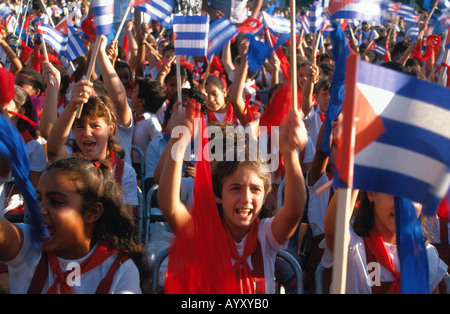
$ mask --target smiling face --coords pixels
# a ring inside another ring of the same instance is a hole
[[[93,226],[87,222],[86,216],[87,212],[83,212],[83,201],[82,197],[77,191],[73,183],[67,173],[60,171],[50,171],[42,174],[36,190],[37,196],[44,222],[50,234],[50,238],[44,240],[42,248],[46,251],[55,252],[58,256],[69,259],[74,259],[82,257],[89,252],[90,240],[93,230]]]
[[[223,220],[227,225],[231,232],[235,241],[239,241],[245,236],[254,220],[258,217],[265,199],[265,187],[264,182],[250,166],[243,165],[238,167],[236,171],[223,179],[222,192],[221,198],[216,197],[216,202],[222,205],[223,211]]]
[[[105,159],[107,156],[108,142],[109,136],[113,134],[114,129],[114,125],[106,122],[104,118],[95,118],[91,119],[75,120],[73,128],[76,143],[86,158],[91,159],[97,158],[100,159]]]

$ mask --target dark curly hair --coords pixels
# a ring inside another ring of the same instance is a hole
[[[112,165],[106,160],[97,160],[93,161],[83,158],[73,156],[66,158],[60,159],[48,165],[44,172],[62,172],[67,175],[75,187],[78,194],[82,196],[83,200],[83,210],[89,209],[94,203],[99,202],[103,205],[103,213],[97,222],[94,231],[92,239],[93,243],[103,241],[110,248],[126,254],[132,258],[139,270],[141,278],[141,286],[143,290],[148,289],[143,286],[149,281],[149,273],[147,257],[142,244],[139,239],[139,231],[133,220],[132,214],[122,202],[121,195],[121,188],[115,180],[112,174]]]

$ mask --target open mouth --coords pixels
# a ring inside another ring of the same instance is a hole
[[[251,209],[243,208],[244,209],[240,208],[241,209],[236,209],[235,211],[238,215],[238,216],[242,217],[246,217],[250,216],[251,212],[252,212]]]
[[[83,142],[83,145],[86,150],[93,150],[95,147],[96,143],[94,142]]]

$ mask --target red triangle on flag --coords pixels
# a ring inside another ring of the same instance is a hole
[[[56,30],[63,34],[68,34],[69,17],[67,16],[59,22],[55,27]]]

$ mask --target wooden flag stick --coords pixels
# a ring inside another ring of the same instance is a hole
[[[180,57],[178,54],[176,57],[176,69],[177,87],[177,98],[178,102],[182,103],[182,96],[181,77],[180,61]]]
[[[206,80],[209,75],[210,70],[210,66],[214,57],[214,53],[208,61],[207,67],[206,71],[205,76],[202,83],[202,87],[203,91],[205,89],[206,81]]]
[[[341,294],[345,293],[347,271],[348,249],[348,245],[350,237],[349,232],[350,216],[353,208],[352,199],[352,192],[351,188],[353,184],[353,156],[355,136],[354,119],[355,119],[356,93],[358,55],[347,57],[346,72],[345,96],[343,106],[343,126],[341,138],[341,146],[338,157],[341,165],[340,169],[343,179],[350,186],[346,188],[338,188],[337,193],[337,201],[334,242],[333,251],[332,294]]]
[[[41,47],[42,47],[46,62],[49,62],[48,54],[46,46],[46,43],[44,38],[42,35],[41,40]],[[54,86],[54,84],[52,80],[51,75],[49,75],[48,80],[51,86]]]
[[[292,95],[292,109],[296,114],[298,113],[297,102],[297,76],[296,71],[297,66],[296,43],[296,28],[295,30],[296,22],[296,0],[290,0],[290,17],[291,25],[290,48],[289,46],[290,52],[290,76]]]
[[[98,35],[94,44],[93,50],[91,56],[90,62],[86,73],[86,79],[89,80],[90,80],[94,69],[95,63],[96,58],[98,53],[99,45],[101,37],[99,36]],[[78,108],[76,114],[76,118],[78,119],[80,118],[83,107],[84,104],[81,104]]]
[[[120,35],[120,34],[125,22],[130,11],[133,6],[134,0],[130,0],[129,4],[126,10],[121,22],[117,31],[115,35],[114,41],[117,41]]]

